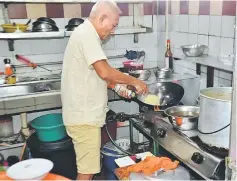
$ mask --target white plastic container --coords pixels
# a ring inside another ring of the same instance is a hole
[[[49,160],[45,159],[35,158],[36,159],[31,159],[19,162],[15,164],[10,167],[9,168],[6,173],[9,178],[16,180],[43,180],[52,169],[53,167],[53,162]]]

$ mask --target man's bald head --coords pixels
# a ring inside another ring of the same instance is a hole
[[[100,16],[102,14],[106,14],[110,15],[111,13],[113,14],[120,15],[122,13],[118,6],[117,6],[116,2],[115,2],[111,0],[106,0],[108,1],[100,1],[95,4],[92,8],[91,12],[89,16],[89,18],[93,18],[97,16]]]
[[[105,1],[100,1],[96,3],[93,7],[89,16],[89,19],[95,28],[97,32],[102,40],[106,39],[112,33],[113,33],[115,28],[118,24],[119,20],[119,16],[121,13],[121,11],[115,2],[111,0],[103,0]]]

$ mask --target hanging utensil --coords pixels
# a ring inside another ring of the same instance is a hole
[[[26,24],[24,25],[28,26],[30,24],[31,20],[32,19],[28,20]]]
[[[39,67],[45,70],[52,72],[52,70],[50,70],[41,66],[40,66],[37,64],[32,62],[27,58],[21,55],[15,55],[16,59],[28,65],[28,66],[33,68],[34,69],[38,67]]]

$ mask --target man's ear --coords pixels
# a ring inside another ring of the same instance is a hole
[[[106,18],[107,20],[107,15],[103,14],[100,18],[100,23],[102,23]]]

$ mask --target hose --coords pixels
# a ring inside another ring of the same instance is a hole
[[[223,130],[229,126],[231,125],[229,124],[224,127],[218,130],[212,132],[206,133],[199,130],[198,131],[199,133],[204,134],[213,134],[219,132]]]
[[[106,122],[105,126],[106,132],[109,138],[113,145],[119,149],[121,151],[126,154],[130,156],[131,156],[135,155],[127,151],[122,148],[114,141],[109,132],[108,128],[107,124],[108,126],[109,120],[115,115],[110,115],[106,118]]]

